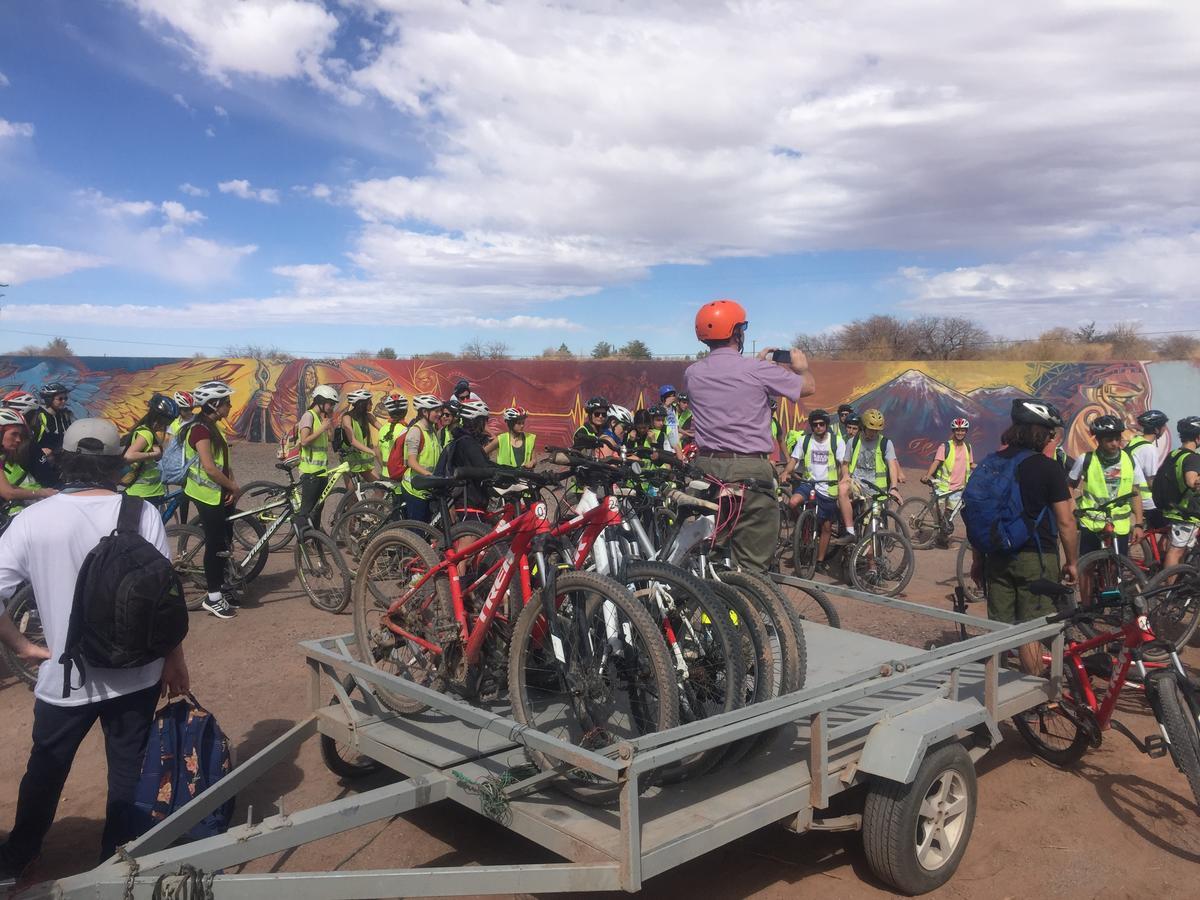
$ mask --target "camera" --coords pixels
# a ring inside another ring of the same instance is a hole
[[[787,349],[774,349],[771,356],[773,362],[788,365],[791,363],[791,351]]]

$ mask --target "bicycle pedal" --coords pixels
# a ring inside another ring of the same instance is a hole
[[[221,558],[226,559],[232,558],[232,551],[228,550],[219,551],[217,555]]]
[[[1168,755],[1170,751],[1170,746],[1161,734],[1151,734],[1144,739],[1143,744],[1143,749],[1147,756],[1155,759],[1162,758]]]

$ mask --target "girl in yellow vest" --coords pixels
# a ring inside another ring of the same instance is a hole
[[[390,420],[381,426],[378,433],[379,456],[381,461],[381,477],[388,478],[387,466],[393,446],[402,439],[407,429],[406,420],[408,408],[408,402],[404,395],[397,392],[393,392],[385,397],[382,404]]]
[[[344,431],[348,447],[343,452],[344,458],[351,468],[344,478],[347,488],[352,488],[355,477],[368,481],[376,480],[375,465],[379,458],[379,448],[372,443],[373,432],[377,429],[378,423],[370,408],[372,396],[369,391],[360,389],[349,393],[346,398],[349,407],[341,417],[340,423]]]
[[[180,413],[174,399],[156,393],[150,399],[147,412],[134,426],[129,435],[127,448],[124,455],[125,461],[131,464],[130,478],[125,492],[131,495],[153,500],[165,496],[166,488],[160,477],[158,462],[161,458],[166,439],[165,431]]]
[[[313,390],[309,408],[297,424],[298,442],[300,446],[299,464],[301,500],[296,514],[298,521],[302,522],[307,518],[312,527],[321,528],[321,508],[316,508],[316,501],[324,490],[328,480],[329,449],[332,432],[338,420],[335,412],[339,399],[338,391],[330,385],[321,384]]]
[[[416,489],[411,482],[414,474],[431,475],[438,462],[442,449],[436,425],[445,404],[436,396],[425,394],[413,397],[413,405],[417,412],[417,417],[404,436],[404,452],[407,466],[402,483],[404,492],[405,514],[407,518],[427,523],[432,518],[428,493]]]
[[[227,518],[227,513],[243,492],[232,475],[229,446],[218,424],[231,411],[233,390],[221,381],[210,381],[201,385],[191,394],[200,411],[186,427],[185,458],[187,462],[187,473],[184,491],[194,504],[205,534],[204,570],[208,595],[201,606],[218,618],[227,619],[237,615],[228,596],[222,590],[225,578],[225,557],[231,546],[232,528]]]
[[[0,516],[14,515],[25,505],[58,492],[52,489],[40,487],[30,476],[24,464],[30,447],[31,435],[23,416],[18,411],[8,408],[0,408],[0,496]]]
[[[500,433],[485,446],[484,451],[489,457],[493,457],[497,465],[513,467],[533,468],[535,460],[536,435],[524,431],[528,413],[523,407],[515,406],[504,410],[503,417],[507,430]]]

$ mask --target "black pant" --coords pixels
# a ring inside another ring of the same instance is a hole
[[[24,867],[36,858],[54,819],[61,794],[79,746],[98,718],[104,733],[108,772],[108,792],[105,823],[101,844],[101,862],[114,854],[116,847],[137,837],[138,823],[133,804],[134,796],[160,691],[159,684],[140,691],[108,700],[72,707],[55,706],[38,699],[34,704],[33,743],[26,771],[20,785],[14,824],[6,842],[0,848],[0,859],[14,867]]]
[[[205,536],[204,566],[207,589],[209,593],[220,592],[226,579],[226,558],[220,555],[231,548],[232,526],[227,517],[229,509],[222,504],[212,505],[193,499]]]
[[[297,511],[297,519],[302,522],[307,518],[310,519],[311,526],[320,529],[323,505],[317,507],[316,502],[328,483],[329,478],[327,474],[308,473],[300,476],[299,480],[301,496],[300,505]]]

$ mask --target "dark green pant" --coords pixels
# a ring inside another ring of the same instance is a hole
[[[777,496],[758,490],[747,489],[744,495],[744,502],[733,533],[727,540],[733,565],[753,572],[767,572],[779,540],[780,512]],[[705,473],[725,482],[751,479],[775,483],[775,470],[768,460],[749,457],[743,458],[717,458],[698,456],[694,463]]]
[[[1040,558],[1036,550],[1012,554],[990,554],[985,557],[984,570],[989,618],[996,621],[1014,624],[1053,614],[1056,610],[1052,599],[1031,593],[1028,588],[1029,582],[1043,578],[1057,582],[1060,577],[1060,565],[1056,552],[1043,553]]]

